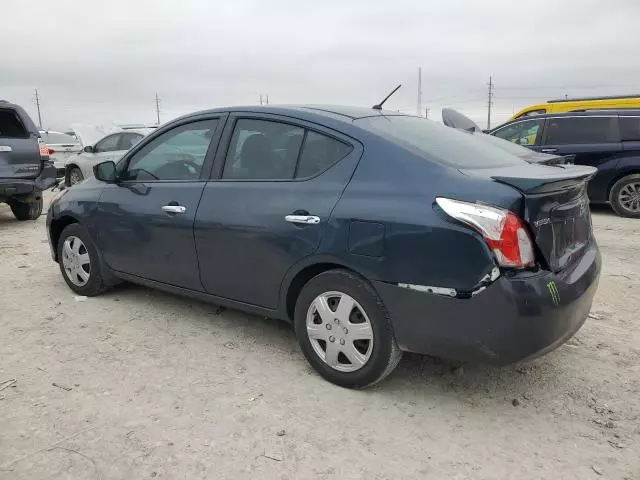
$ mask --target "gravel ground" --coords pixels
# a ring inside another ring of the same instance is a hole
[[[393,375],[377,387],[364,391],[349,391],[330,385],[312,371],[299,351],[291,328],[284,323],[251,316],[134,286],[122,286],[98,298],[75,299],[49,256],[44,217],[35,222],[16,222],[5,205],[0,205],[0,382],[16,379],[15,384],[0,383],[0,479],[219,479],[399,479],[403,478],[468,479],[640,479],[640,222],[616,217],[604,208],[593,213],[595,229],[605,263],[591,318],[569,343],[535,362],[500,368],[469,364],[463,365],[407,354]]]

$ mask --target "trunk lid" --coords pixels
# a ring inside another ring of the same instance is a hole
[[[533,239],[550,269],[555,272],[560,271],[579,255],[589,243],[592,235],[591,222],[586,186],[588,180],[598,171],[593,167],[569,165],[548,166],[531,164],[492,169],[472,169],[460,170],[463,174],[488,178],[515,188],[521,192],[524,202],[523,218],[530,228]]]

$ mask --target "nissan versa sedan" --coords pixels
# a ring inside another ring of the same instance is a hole
[[[326,379],[343,387],[362,388],[380,381],[394,369],[404,351],[465,360],[504,364],[544,354],[562,344],[580,328],[589,312],[600,274],[600,253],[593,237],[585,187],[595,168],[583,166],[530,164],[469,134],[420,118],[377,109],[314,106],[282,107],[222,108],[189,115],[166,124],[129,150],[117,163],[106,161],[94,166],[94,177],[61,192],[48,209],[47,226],[52,255],[69,287],[78,294],[94,296],[123,280],[293,323],[300,346],[309,363]]]

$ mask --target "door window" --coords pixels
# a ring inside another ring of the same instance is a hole
[[[535,145],[538,141],[544,120],[528,120],[514,123],[496,131],[494,135],[514,143],[522,145]]]
[[[640,141],[640,117],[626,117],[623,116],[619,117],[621,137],[621,141]]]
[[[292,125],[279,122],[249,119],[239,119],[236,124],[227,153],[223,175],[224,179],[246,179],[257,180],[292,179],[294,174],[304,134],[304,129]]]
[[[550,145],[580,144],[610,143],[619,141],[615,117],[565,117],[561,118],[552,118],[548,119],[546,138],[545,144]]]
[[[130,181],[185,180],[194,180],[199,179],[209,145],[215,132],[218,121],[217,119],[209,119],[178,126],[162,134],[144,146],[131,157],[127,170],[124,174],[123,180]]]
[[[350,153],[352,149],[351,146],[324,135],[309,131],[306,136],[301,156],[296,171],[295,178],[305,178],[314,176],[326,170]]]
[[[121,150],[128,150],[140,141],[143,137],[143,135],[135,133],[123,133],[122,136],[120,147]]]
[[[94,151],[95,153],[110,152],[119,150],[119,146],[121,134],[114,134],[109,136],[108,136],[96,144]]]

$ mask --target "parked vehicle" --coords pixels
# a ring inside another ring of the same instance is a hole
[[[67,158],[65,165],[65,182],[66,186],[74,185],[93,175],[93,166],[100,162],[108,160],[117,161],[128,150],[154,129],[149,128],[125,129],[118,127],[110,127],[103,129],[78,125],[73,125],[74,129],[81,141],[83,146],[80,154]]]
[[[65,164],[69,157],[73,157],[82,151],[82,146],[79,140],[74,136],[65,133],[53,131],[39,131],[40,135],[47,146],[50,159],[56,168],[56,177],[60,178],[64,177],[65,171]]]
[[[4,101],[0,101],[0,203],[7,203],[18,220],[35,220],[40,216],[43,208],[42,191],[55,183],[55,168],[49,160],[49,151],[39,134],[36,126],[24,109],[18,105]]]
[[[504,364],[546,353],[565,342],[586,321],[600,273],[600,254],[592,233],[585,185],[596,169],[571,165],[549,166],[530,164],[467,133],[416,117],[372,109],[339,107],[270,107],[223,108],[189,115],[166,124],[131,149],[117,164],[109,160],[94,166],[95,177],[62,192],[52,203],[46,220],[52,255],[69,287],[79,295],[93,296],[124,280],[294,323],[297,339],[307,360],[326,379],[344,387],[364,387],[380,381],[395,368],[403,351]]]
[[[512,116],[510,120],[531,116],[554,113],[573,112],[592,110],[613,109],[640,109],[640,95],[624,95],[622,96],[605,96],[550,100],[545,103],[532,105],[521,110]]]
[[[461,113],[449,108],[442,109],[442,118],[443,122],[446,126],[459,129],[465,131],[479,139],[490,143],[493,145],[514,155],[529,163],[549,165],[556,165],[568,163],[573,163],[574,155],[561,156],[532,151],[520,145],[504,139],[484,133],[482,129],[473,121]]]
[[[509,122],[491,131],[493,135],[527,147],[535,151],[560,155],[575,155],[574,163],[596,167],[598,171],[587,187],[589,198],[592,203],[609,203],[618,215],[634,218],[640,218],[640,110],[615,110],[597,111],[592,111],[545,115]]]

